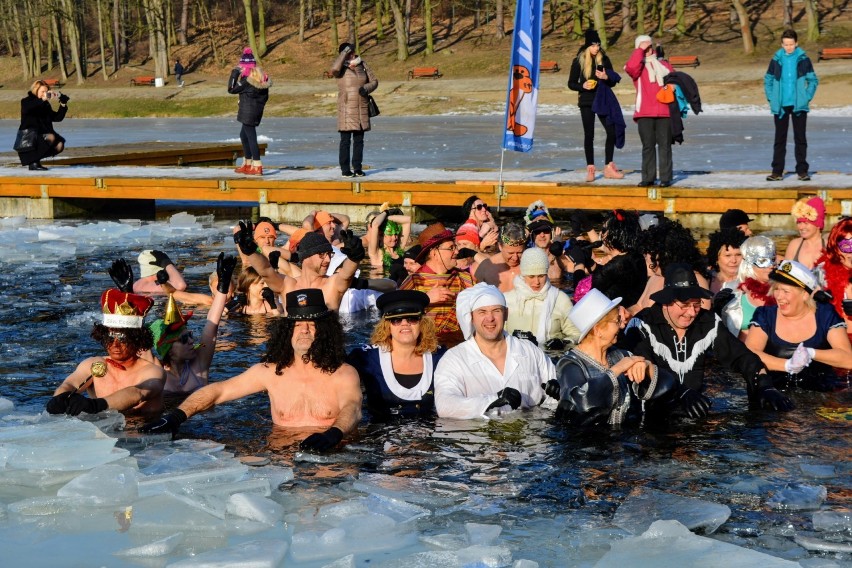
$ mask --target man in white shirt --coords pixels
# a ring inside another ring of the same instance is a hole
[[[542,386],[555,377],[555,367],[548,357],[530,341],[510,336],[503,331],[507,312],[505,297],[495,286],[480,283],[459,293],[456,300],[457,317],[466,341],[449,350],[442,358],[435,371],[435,403],[439,417],[467,419],[481,417],[490,412],[502,413],[522,408],[528,408],[540,405],[546,396]]]

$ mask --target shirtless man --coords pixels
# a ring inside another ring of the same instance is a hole
[[[498,287],[502,293],[513,289],[514,277],[520,274],[520,262],[522,254],[526,248],[526,235],[522,226],[515,223],[509,223],[502,228],[498,242],[499,252],[480,262],[473,265],[470,270],[477,282],[484,282]]]
[[[300,242],[297,248],[297,255],[301,263],[301,274],[296,278],[284,275],[274,269],[267,258],[260,253],[257,245],[253,238],[251,223],[241,222],[239,231],[233,235],[240,249],[248,258],[251,265],[261,276],[272,291],[278,294],[285,294],[295,290],[311,288],[321,289],[329,309],[338,310],[343,296],[350,284],[359,264],[367,254],[360,239],[348,231],[344,233],[344,245],[341,250],[348,258],[334,275],[327,276],[327,272],[333,252],[330,242],[318,233],[307,233]]]
[[[213,383],[193,393],[176,409],[159,420],[145,425],[139,430],[146,433],[175,433],[183,422],[193,415],[219,404],[264,391],[269,395],[272,422],[276,425],[290,429],[305,429],[313,432],[300,443],[301,449],[327,452],[338,444],[345,434],[354,430],[360,420],[362,397],[358,372],[351,366],[344,363],[343,332],[337,314],[326,306],[322,293],[314,288],[291,291],[286,296],[286,307],[288,315],[275,323],[262,360],[243,373],[225,381]]]
[[[152,348],[152,334],[143,324],[145,316],[154,303],[150,298],[109,288],[102,295],[103,323],[94,324],[91,336],[103,345],[107,355],[87,358],[59,386],[45,408],[51,414],[62,414],[77,415],[82,412],[96,413],[109,409],[139,413],[153,413],[162,411],[165,376],[162,368],[139,357],[141,352]]]

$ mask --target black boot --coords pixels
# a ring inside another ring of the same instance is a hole
[[[29,165],[29,170],[32,171],[47,171],[48,169],[41,164],[39,160]]]

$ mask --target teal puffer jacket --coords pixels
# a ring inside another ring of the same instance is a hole
[[[797,47],[793,54],[796,62],[796,78],[795,101],[792,112],[809,112],[809,102],[814,97],[818,84],[818,80],[811,61],[803,50]],[[764,78],[765,93],[772,113],[780,118],[784,113],[781,101],[782,58],[785,54],[784,49],[779,49],[771,60]]]

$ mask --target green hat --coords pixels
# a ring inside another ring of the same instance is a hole
[[[386,235],[401,235],[402,231],[402,226],[398,223],[391,220],[387,220],[385,224],[383,234]]]

